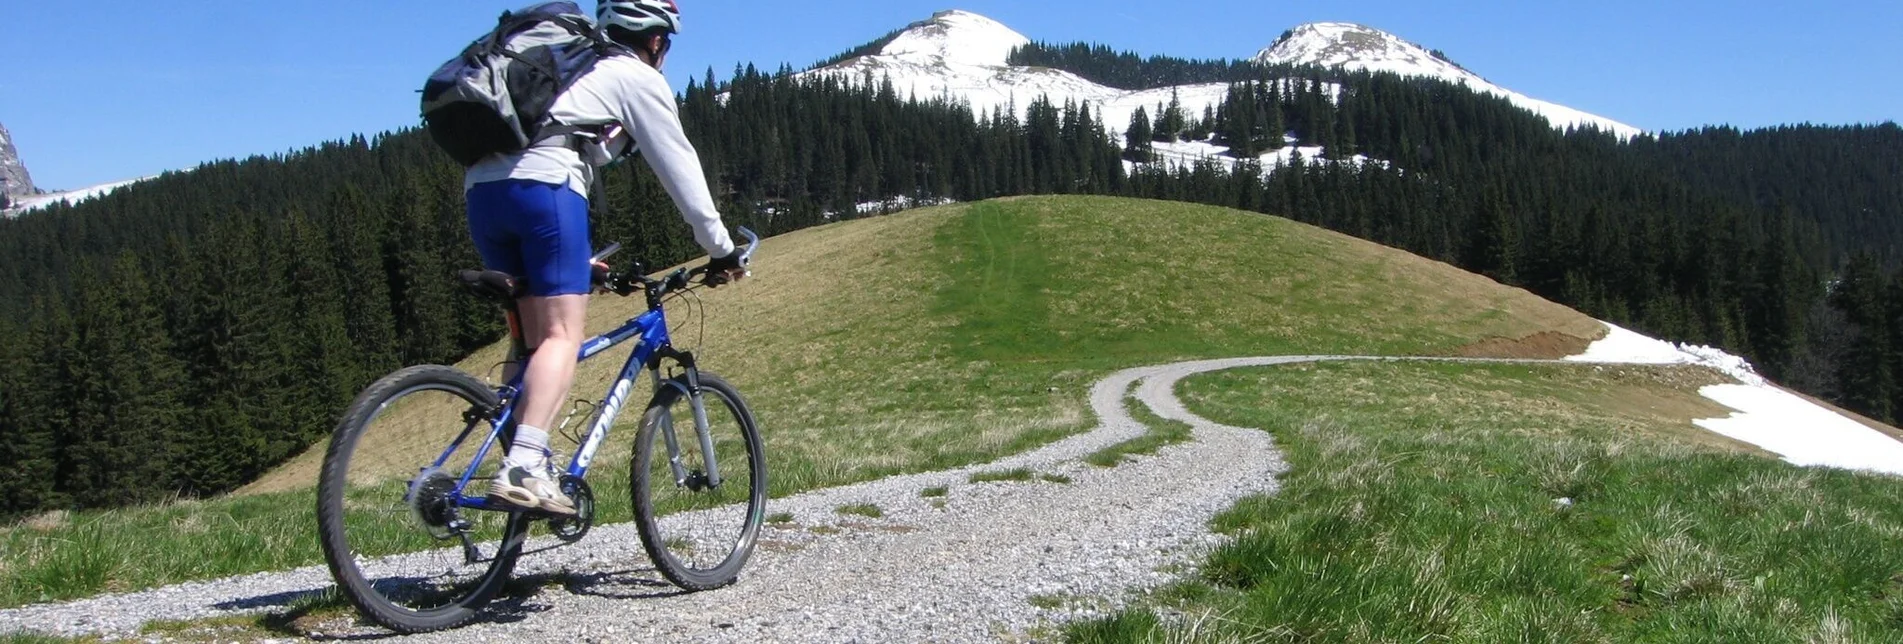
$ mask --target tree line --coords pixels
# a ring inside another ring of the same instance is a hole
[[[959,102],[902,98],[884,78],[843,79],[739,68],[724,82],[709,74],[684,89],[681,110],[727,219],[769,235],[854,217],[894,198],[968,201],[1015,194],[1090,193],[1204,201],[1291,217],[1451,262],[1660,337],[1719,345],[1757,360],[1771,376],[1877,417],[1894,418],[1899,387],[1895,221],[1903,210],[1896,126],[1802,127],[1743,133],[1716,129],[1624,140],[1590,130],[1563,132],[1502,100],[1439,81],[1311,69],[1265,69],[1238,62],[1222,68],[1230,100],[1199,115],[1168,105],[1112,129],[1088,106],[1043,100],[979,115]],[[324,436],[347,401],[370,380],[402,364],[455,361],[502,334],[494,306],[456,293],[447,276],[478,264],[461,211],[460,170],[414,129],[172,173],[76,206],[58,206],[0,223],[0,336],[15,340],[0,344],[0,451],[16,474],[0,480],[0,516],[53,508],[98,507],[221,493],[241,485]],[[627,255],[663,266],[698,254],[667,196],[639,162],[608,170],[591,218],[596,240],[628,243]],[[1227,145],[1237,160],[1176,166],[1143,162],[1143,142],[1186,138]],[[1289,136],[1324,153],[1272,172],[1251,159],[1286,145]],[[1086,45],[1058,63],[1084,70],[1130,66],[1120,55]],[[1135,80],[1186,73],[1137,67]]]

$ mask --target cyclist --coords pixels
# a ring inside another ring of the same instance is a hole
[[[710,256],[709,274],[732,281],[745,277],[745,267],[716,209],[695,150],[682,130],[673,91],[659,70],[680,27],[680,11],[673,0],[599,0],[596,25],[622,49],[606,55],[552,103],[549,113],[554,122],[591,129],[590,135],[558,140],[561,145],[536,145],[520,153],[491,155],[467,169],[465,180],[469,225],[485,267],[525,279],[528,293],[517,302],[525,340],[530,347],[514,440],[489,491],[489,499],[509,506],[566,515],[575,515],[574,502],[548,477],[548,429],[573,381],[583,329],[592,270],[587,198],[596,169],[639,149]]]

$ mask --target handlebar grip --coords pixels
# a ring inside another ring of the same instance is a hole
[[[591,258],[591,263],[600,262],[613,255],[622,249],[622,245],[618,242],[614,242],[594,254]]]

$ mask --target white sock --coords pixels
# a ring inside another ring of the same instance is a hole
[[[506,465],[528,467],[532,469],[541,465],[544,461],[548,452],[548,433],[543,429],[526,425],[517,425],[514,442],[504,460]]]

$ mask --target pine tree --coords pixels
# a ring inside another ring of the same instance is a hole
[[[1153,135],[1150,119],[1145,108],[1139,107],[1134,113],[1125,134],[1126,145],[1124,154],[1124,158],[1134,162],[1143,163],[1151,162],[1154,158]]]
[[[398,182],[409,186],[390,210],[395,219],[392,232],[385,246],[386,266],[392,267],[390,285],[395,327],[398,331],[401,361],[406,364],[450,363],[456,356],[455,338],[457,330],[451,267],[442,263],[443,255],[436,247],[439,238],[436,221],[443,206],[439,201],[437,189],[417,175],[409,174]]]
[[[192,416],[180,445],[193,466],[179,470],[183,488],[192,493],[219,493],[237,487],[279,460],[308,446],[299,436],[289,392],[294,383],[290,361],[295,349],[289,340],[291,321],[280,276],[285,271],[268,240],[282,244],[281,235],[266,234],[254,223],[233,220],[205,235],[182,271],[194,297],[184,324],[190,330],[180,348],[192,366]],[[388,280],[379,260],[369,279],[358,279],[357,283],[381,286]],[[388,298],[375,306],[387,317]]]
[[[287,222],[287,233],[292,245],[283,279],[292,297],[290,305],[295,326],[291,333],[294,344],[291,353],[292,380],[298,384],[291,392],[292,424],[306,440],[315,439],[329,429],[358,390],[368,385],[357,373],[355,351],[351,344],[344,306],[343,283],[332,267],[322,231],[301,212],[293,210]]]
[[[1252,159],[1258,156],[1256,116],[1258,112],[1255,102],[1254,84],[1250,82],[1231,85],[1220,112],[1220,131],[1222,143],[1229,146],[1229,155],[1239,159]]]
[[[389,275],[385,268],[381,250],[387,216],[361,189],[346,186],[332,196],[328,213],[334,223],[329,244],[336,275],[350,287],[344,290],[345,297],[346,325],[357,356],[357,372],[353,380],[367,383],[398,367],[400,363],[397,337],[389,289]]]
[[[1892,421],[1903,420],[1903,269],[1899,269],[1892,276],[1886,300],[1888,307],[1888,325],[1889,329],[1887,371],[1892,384],[1891,399]]]
[[[1887,285],[1872,254],[1860,253],[1852,257],[1831,294],[1831,304],[1843,313],[1850,329],[1850,350],[1838,365],[1837,381],[1846,406],[1852,410],[1886,422],[1895,421],[1892,404],[1895,394],[1896,381],[1887,364],[1890,357],[1890,333],[1888,327]]]
[[[24,513],[65,504],[71,500],[71,493],[89,494],[90,490],[73,490],[67,485],[69,460],[63,455],[74,433],[70,403],[73,397],[74,370],[77,362],[72,318],[64,304],[56,297],[43,295],[33,298],[23,361],[26,377],[17,383],[19,388],[9,388],[8,393],[21,406],[12,415],[18,430],[8,449],[20,452],[24,467],[6,479],[15,480],[12,488],[22,495],[14,499],[11,512]]]
[[[54,482],[58,466],[53,428],[34,417],[34,405],[29,394],[36,381],[44,379],[45,375],[34,372],[32,351],[48,340],[16,329],[8,318],[0,316],[0,336],[9,340],[0,344],[0,460],[8,464],[9,476],[0,477],[0,522],[5,522],[55,504]]]
[[[1285,147],[1285,126],[1282,113],[1280,94],[1277,81],[1271,80],[1254,83],[1253,101],[1255,110],[1254,127],[1257,133],[1257,149],[1263,151],[1274,151]]]
[[[83,283],[76,321],[72,398],[67,403],[71,411],[70,433],[66,438],[62,483],[80,506],[107,507],[159,499],[172,492],[168,477],[174,442],[184,435],[185,410],[177,395],[184,383],[184,367],[169,354],[160,311],[152,290],[125,286],[140,283],[148,274],[130,253],[125,253],[102,275]]]
[[[1177,142],[1187,126],[1187,118],[1183,110],[1178,91],[1172,88],[1170,100],[1165,107],[1160,105],[1156,123],[1154,125],[1154,139],[1159,142]]]

